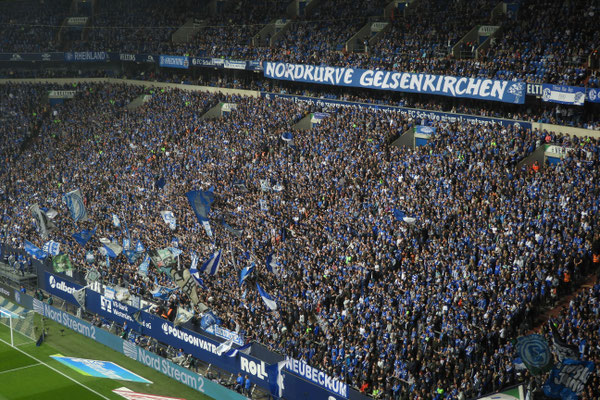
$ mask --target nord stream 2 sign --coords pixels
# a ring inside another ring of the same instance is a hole
[[[526,83],[487,79],[447,76],[415,73],[322,66],[273,62],[265,62],[263,66],[265,77],[281,80],[333,85],[395,91],[438,95],[496,101],[520,104],[524,103],[526,91]]]

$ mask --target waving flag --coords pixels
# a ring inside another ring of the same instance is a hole
[[[169,297],[170,293],[176,289],[168,288],[157,284],[157,288],[153,291],[150,293],[152,294],[154,298],[159,298],[165,300]]]
[[[220,321],[218,317],[211,311],[207,311],[202,317],[200,321],[201,329],[205,330],[214,325],[219,325]]]
[[[194,313],[187,310],[181,306],[179,306],[177,310],[177,314],[174,321],[174,326],[176,327],[183,324],[187,322],[193,317]]]
[[[207,290],[207,288],[204,284],[203,280],[200,276],[200,274],[197,268],[198,260],[198,255],[194,252],[192,252],[191,257],[191,265],[189,270],[191,275],[200,287],[201,287],[205,290]]]
[[[252,343],[248,343],[238,348],[231,348],[224,352],[222,355],[229,357],[234,357],[239,353],[249,354],[251,349]]]
[[[123,249],[117,242],[113,240],[109,243],[108,244],[104,243],[104,247],[109,258],[115,258],[121,253]]]
[[[273,298],[263,290],[257,282],[257,288],[260,295],[266,306],[272,311],[273,311],[277,310],[277,304]]]
[[[218,271],[219,265],[220,265],[221,257],[222,250],[218,250],[220,251],[214,253],[202,266],[198,271],[201,272],[211,275],[215,275]]]
[[[538,334],[533,334],[517,338],[517,352],[519,356],[532,375],[538,375],[549,371],[552,367],[552,357],[549,346],[544,337]]]
[[[242,234],[242,229],[237,229],[231,226],[226,222],[225,221],[223,217],[222,222],[222,224],[224,228],[234,236],[238,238],[241,238]]]
[[[61,254],[54,257],[53,258],[53,268],[55,272],[57,272],[61,273],[67,270],[72,270],[72,265],[68,255],[64,254]]]
[[[412,217],[408,217],[405,212],[398,209],[394,209],[393,212],[395,217],[398,221],[402,221],[405,222],[409,224],[415,224],[416,220],[416,219]]]
[[[230,350],[232,347],[233,343],[233,339],[230,339],[226,341],[221,343],[216,349],[215,353],[220,356],[225,352]]]
[[[75,221],[75,222],[88,220],[88,217],[81,193],[79,189],[66,193],[63,198],[70,212],[72,217]]]
[[[92,229],[94,230],[87,230],[85,229],[78,233],[74,233],[72,236],[78,244],[84,247],[89,241],[96,232],[96,228]]]
[[[274,253],[272,253],[267,257],[266,262],[266,269],[270,272],[276,275],[278,275],[279,274],[279,270],[277,261],[275,257],[274,258]]]
[[[559,362],[560,362],[567,358],[570,359],[578,359],[578,350],[577,346],[567,344],[561,337],[555,325],[551,321],[550,325],[551,325],[553,345],[553,352]]]
[[[254,270],[255,266],[255,265],[253,262],[250,266],[244,267],[241,271],[239,284],[240,284],[241,287],[244,282]]]
[[[180,269],[182,270],[177,270],[172,273],[173,279],[180,288],[182,293],[186,294],[195,306],[199,303],[199,301],[196,290],[197,288],[191,275],[190,271],[186,269]]]
[[[172,211],[160,211],[160,213],[164,221],[169,227],[172,231],[176,229],[176,219]]]
[[[27,253],[33,257],[39,260],[41,260],[47,257],[47,253],[37,247],[32,243],[26,240],[24,240],[24,248]]]
[[[142,263],[139,265],[138,269],[138,273],[143,276],[146,276],[148,271],[148,268],[150,263],[150,259],[149,255],[146,254],[144,259]]]
[[[202,225],[208,237],[213,237],[213,234],[209,221],[201,221]]]
[[[43,247],[43,251],[49,254],[54,256],[59,254],[60,244],[60,243],[50,240],[51,241],[46,242]]]
[[[56,227],[54,224],[47,216],[43,210],[41,210],[38,204],[34,204],[29,208],[32,215],[36,221],[37,231],[41,234],[42,239],[46,239],[49,231]]]
[[[214,201],[214,193],[211,191],[191,191],[186,194],[186,198],[187,196],[190,205],[197,217],[200,222],[207,221],[208,219],[207,215],[210,210],[210,206]]]
[[[120,228],[121,224],[120,220],[116,214],[112,214],[112,218],[113,224],[116,228]]]

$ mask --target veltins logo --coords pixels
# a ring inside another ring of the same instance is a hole
[[[75,288],[68,285],[63,281],[57,282],[54,276],[50,275],[49,280],[49,284],[52,289],[55,289],[72,295],[76,292]]]
[[[123,353],[128,357],[133,359],[137,361],[137,346],[133,343],[129,341],[125,340],[124,342],[123,340]]]
[[[169,327],[168,322],[167,324],[166,322],[162,324],[162,329],[165,334],[168,335]]]

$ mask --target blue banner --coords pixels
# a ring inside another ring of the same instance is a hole
[[[159,66],[162,67],[176,68],[185,69],[189,69],[189,58],[186,56],[180,56],[160,55],[159,60]]]
[[[245,70],[246,68],[246,61],[238,60],[229,60],[225,59],[223,65],[224,69],[230,69]]]
[[[583,105],[585,100],[585,88],[579,87],[559,85],[543,84],[542,87],[542,100],[545,102],[549,102],[573,105]]]
[[[303,378],[308,380],[332,393],[344,398],[348,398],[348,385],[340,381],[336,378],[334,378],[316,368],[314,368],[302,361],[291,358],[287,358],[285,366],[286,370],[298,375]]]
[[[436,130],[436,128],[434,127],[419,125],[417,125],[415,131],[415,133],[424,135],[428,135],[435,134]]]
[[[263,67],[262,62],[258,61],[247,61],[246,68],[246,69],[254,71],[263,70]]]
[[[589,361],[584,361],[565,359],[552,370],[546,382],[543,387],[544,393],[546,396],[563,400],[578,400],[578,394],[583,391],[590,376],[594,370],[595,366],[593,362]]]
[[[73,304],[78,306],[78,303],[73,295],[77,289],[78,290],[82,288],[82,286],[64,279],[58,276],[45,271],[44,274],[45,276],[43,289],[51,294],[63,299]]]
[[[600,103],[600,89],[596,88],[590,88],[592,89],[588,89],[587,94],[586,101],[594,103]]]
[[[373,109],[387,111],[394,111],[399,112],[404,118],[412,118],[419,121],[426,119],[435,122],[466,123],[474,123],[486,125],[499,124],[506,127],[513,126],[520,127],[526,129],[532,129],[532,124],[529,122],[471,115],[422,110],[404,107],[384,106],[375,104],[352,102],[337,100],[322,99],[310,97],[270,93],[261,92],[261,97],[268,98],[280,98],[289,100],[298,103],[305,103],[322,107],[326,106],[341,107],[356,107],[366,109]]]
[[[446,76],[377,70],[369,70],[350,68],[281,63],[277,62],[264,62],[264,76],[273,79],[339,86],[355,87],[415,93],[433,94],[454,97],[496,101],[519,104],[524,104],[526,89],[525,83],[504,81],[479,78]]]
[[[66,62],[90,62],[111,61],[107,52],[99,52],[84,51],[80,52],[64,52],[64,58]]]

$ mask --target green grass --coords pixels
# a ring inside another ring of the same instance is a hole
[[[120,387],[126,387],[136,392],[188,399],[209,400],[211,398],[168,377],[90,339],[76,333],[68,329],[64,329],[64,335],[60,331],[63,327],[52,321],[46,319],[44,323],[49,332],[44,343],[39,348],[29,339],[18,338],[15,332],[15,343],[25,343],[17,346],[22,352],[10,346],[10,333],[6,326],[0,324],[0,389],[0,400],[71,400],[124,399],[111,391]],[[49,357],[58,353],[66,356],[111,361],[153,382],[152,384],[138,383],[85,376]],[[73,379],[65,378],[61,373]]]

